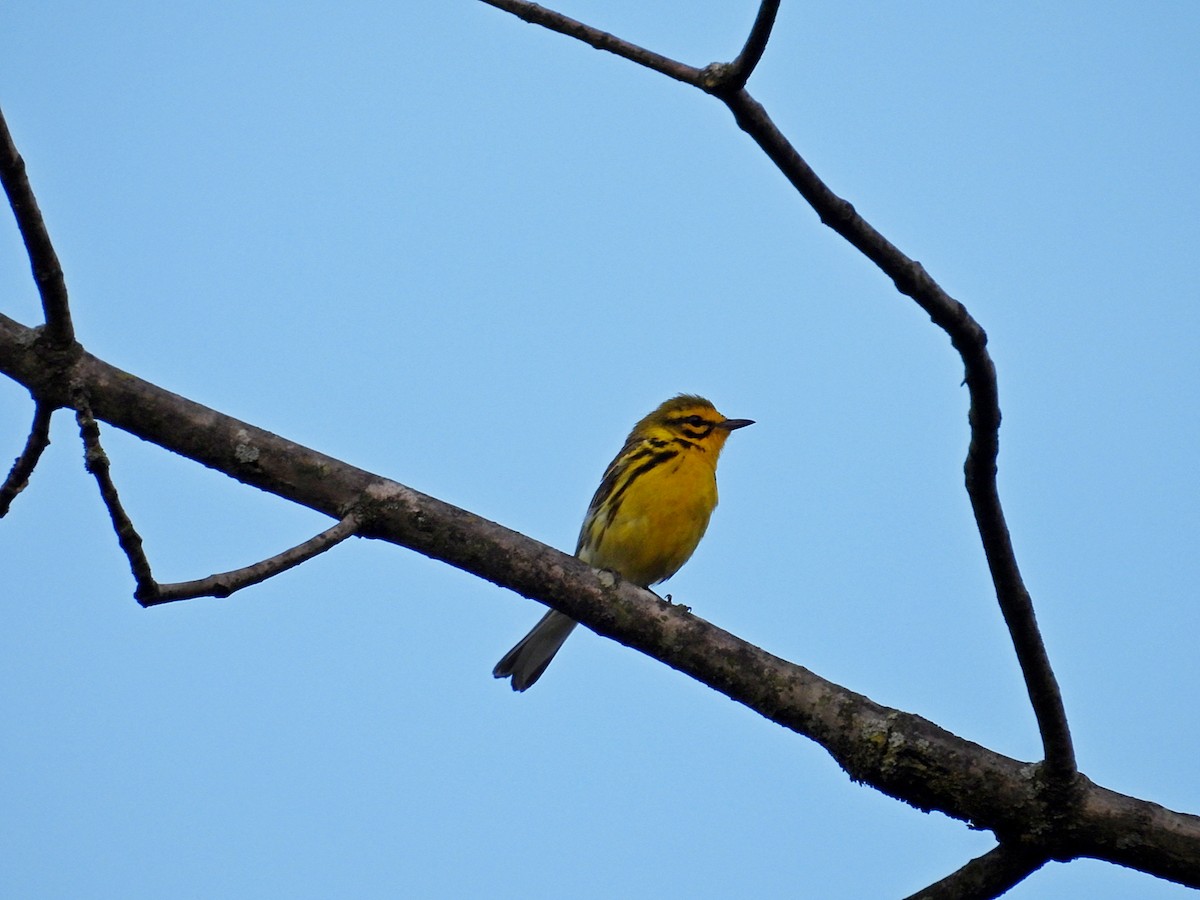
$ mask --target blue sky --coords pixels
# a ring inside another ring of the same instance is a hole
[[[962,490],[967,400],[956,353],[916,307],[823,226],[712,98],[474,2],[394,4],[21,4],[0,28],[0,97],[66,270],[79,338],[93,354],[169,389],[568,549],[603,468],[636,418],[679,390],[707,394],[725,414],[759,421],[732,437],[721,464],[722,504],[697,555],[665,588],[703,617],[833,680],[1017,758],[1035,759],[1040,745]],[[991,838],[852,784],[821,749],[624,647],[579,632],[535,689],[517,696],[489,676],[493,663],[541,614],[537,605],[405,550],[358,540],[237,596],[141,610],[67,416],[58,414],[53,445],[0,531],[6,585],[0,641],[0,882],[19,897],[902,897],[991,847]],[[820,175],[972,311],[989,333],[1003,404],[999,482],[1017,550],[1064,694],[1082,768],[1096,782],[1184,811],[1200,812],[1197,497],[1200,305],[1195,274],[1200,7],[1017,3],[986,9],[930,4],[786,4],[751,90]],[[328,521],[107,428],[115,478],[161,580],[185,580],[250,563],[323,530]],[[756,4],[571,2],[558,9],[694,65],[734,56]],[[1047,867],[1010,897],[1169,898],[1191,893],[1102,863]],[[40,312],[14,226],[0,222],[0,311],[30,325]],[[0,383],[0,453],[16,456],[33,410],[23,389]]]

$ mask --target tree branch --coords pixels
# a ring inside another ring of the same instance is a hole
[[[522,0],[481,0],[486,4],[508,12],[529,23],[538,25],[581,41],[597,49],[606,51],[693,86],[700,87],[702,82],[701,70],[618,38],[613,35],[533,3]]]
[[[85,398],[81,395],[76,402],[76,417],[85,449],[85,468],[96,480],[102,498],[117,536],[119,545],[126,556],[137,585],[137,593],[154,590],[155,584],[149,563],[142,548],[142,540],[124,509],[110,471],[110,462],[100,443],[99,427]]]
[[[252,565],[192,581],[160,585],[154,578],[139,535],[122,505],[110,472],[110,463],[100,443],[99,428],[87,403],[81,398],[77,403],[77,418],[85,447],[86,468],[95,477],[121,547],[127,558],[136,583],[135,597],[143,607],[208,596],[224,598],[241,589],[259,583],[301,564],[333,547],[355,533],[359,527],[359,517],[352,511],[333,526],[301,544]]]
[[[863,253],[891,279],[899,291],[911,297],[947,333],[963,360],[971,402],[968,418],[971,436],[965,467],[965,481],[1000,606],[1014,646],[1042,738],[1047,774],[1057,783],[1065,801],[1069,799],[1072,779],[1077,771],[1074,750],[1063,702],[1012,547],[996,484],[1000,412],[995,367],[986,349],[987,335],[962,304],[946,293],[919,263],[906,256],[863,219],[850,203],[835,194],[816,174],[774,124],[766,112],[730,74],[737,65],[710,64],[694,79],[694,69],[523,0],[482,0],[522,18],[614,53],[707,91],[726,103],[738,123],[758,144],[825,223]],[[764,4],[751,35],[769,28],[765,18],[774,14]]]
[[[26,488],[29,480],[43,452],[50,443],[49,433],[53,407],[39,401],[35,406],[34,417],[24,449],[16,459],[8,475],[0,488],[0,517],[4,517],[8,512],[15,497]]]
[[[52,345],[61,348],[72,344],[75,339],[64,276],[44,221],[26,174],[25,164],[15,146],[2,112],[0,112],[0,181],[3,185],[13,211],[32,266],[33,276],[41,297],[46,325],[45,335]]]
[[[255,564],[193,581],[168,584],[155,584],[152,596],[144,596],[139,592],[136,596],[143,608],[177,601],[209,596],[224,598],[239,590],[264,581],[297,566],[330,549],[354,534],[359,526],[357,518],[352,512],[333,526],[301,544]]]
[[[1048,862],[1047,855],[1019,845],[1002,843],[987,853],[971,861],[945,878],[909,896],[906,900],[990,900],[1000,896]]]
[[[914,300],[948,336],[963,360],[971,402],[968,418],[971,436],[965,467],[965,481],[1000,606],[1012,639],[1043,740],[1047,769],[1054,776],[1068,782],[1076,770],[1074,751],[1061,694],[1038,628],[1032,604],[1017,563],[999,497],[996,480],[1000,419],[995,367],[986,347],[987,335],[962,304],[946,293],[920,264],[905,255],[858,214],[852,205],[832,192],[779,131],[762,106],[743,90],[724,98],[739,124],[761,147],[826,224],[863,253],[892,279],[897,289]]]
[[[765,49],[779,3],[764,0],[745,46],[734,62],[695,69],[534,5],[516,0],[483,0],[492,5],[717,95],[827,224],[870,258],[947,333],[963,359],[970,396],[970,445],[965,466],[966,484],[997,593],[1026,681],[1045,747],[1045,765],[1032,767],[962,739],[917,716],[885,707],[759,649],[676,606],[495,523],[201,406],[130,375],[83,352],[74,341],[63,275],[7,128],[0,116],[0,175],[17,217],[43,301],[47,326],[35,332],[0,314],[0,371],[30,388],[39,404],[24,454],[29,472],[37,462],[39,425],[57,408],[75,406],[90,471],[95,477],[146,606],[203,590],[217,597],[297,564],[355,533],[405,546],[548,604],[598,632],[670,665],[770,719],[820,743],[852,777],[923,810],[936,809],[997,834],[1000,845],[914,897],[994,897],[1050,859],[1091,856],[1200,888],[1200,819],[1110,791],[1078,775],[1063,705],[1014,554],[995,482],[1000,414],[995,368],[986,348],[987,336],[968,311],[822,183],[743,87]],[[137,534],[120,504],[99,439],[98,418],[254,486],[339,518],[339,523],[309,541],[257,564],[202,580],[158,587],[154,582]],[[10,475],[0,490],[15,495],[28,478]],[[73,350],[48,361],[46,346]],[[143,597],[143,585],[153,585],[154,598]]]
[[[1017,761],[956,736],[915,715],[885,707],[762,650],[641,589],[488,520],[175,395],[82,352],[66,374],[48,374],[31,330],[0,314],[0,372],[44,396],[63,396],[59,378],[79,386],[95,416],[135,435],[251,485],[340,519],[353,510],[360,520],[359,534],[410,548],[560,610],[594,631],[653,657],[823,746],[852,778],[923,810],[937,810],[997,834],[1003,842],[1053,833],[1062,837],[1055,854],[1083,855],[1131,866],[1154,875],[1200,888],[1200,818],[1100,788],[1080,776],[1080,802],[1065,810],[1057,808],[1035,766]]]
[[[780,0],[763,0],[744,47],[727,70],[728,88],[741,91],[764,55],[780,5]]]

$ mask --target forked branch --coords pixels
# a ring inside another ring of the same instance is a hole
[[[208,596],[222,598],[246,587],[259,583],[301,564],[330,549],[357,532],[360,526],[358,514],[347,513],[337,524],[304,542],[281,553],[246,567],[187,582],[160,584],[154,578],[139,535],[124,509],[111,476],[109,461],[101,445],[99,428],[88,403],[81,398],[77,405],[77,418],[84,443],[87,470],[96,478],[103,501],[108,511],[121,548],[128,560],[136,582],[135,597],[143,607]]]
[[[643,590],[595,571],[579,560],[469,512],[190,401],[82,352],[69,373],[86,395],[94,417],[243,482],[339,519],[354,509],[363,518],[358,534],[407,547],[556,608],[595,631],[651,656],[824,747],[852,778],[924,810],[938,810],[1010,840],[1057,834],[1054,859],[1076,854],[1107,860],[1200,888],[1200,819],[1102,788],[1079,776],[1081,801],[1062,809],[1042,787],[1039,769],[955,736],[919,716],[887,708],[752,645]],[[35,332],[0,314],[0,372],[29,387],[43,377],[44,360],[34,345]]]
[[[60,357],[69,356],[72,349],[77,349],[64,276],[35,196],[28,179],[24,161],[15,145],[2,111],[0,111],[0,178],[23,241],[42,303],[45,326],[42,335],[49,351]],[[24,489],[45,448],[49,445],[50,417],[56,406],[37,396],[33,422],[26,444],[0,488],[0,517],[6,515],[16,495]]]
[[[86,393],[94,417],[250,485],[339,519],[354,509],[363,517],[359,534],[409,548],[547,604],[597,632],[643,652],[823,746],[852,778],[924,810],[937,810],[1002,835],[1046,834],[1056,813],[1039,784],[1038,769],[953,735],[919,716],[887,708],[771,654],[631,584],[614,580],[575,558],[466,511],[171,393],[83,352],[72,366],[71,377]],[[1095,786],[1081,776],[1082,801],[1069,809],[1064,836],[1072,853],[1107,860],[1200,888],[1200,819]],[[0,313],[0,372],[27,386],[43,377],[44,361],[34,345],[34,332]]]
[[[146,605],[203,595],[221,596],[297,564],[355,534],[387,540],[444,561],[555,607],[597,631],[647,653],[825,747],[852,777],[922,809],[938,809],[1003,836],[1001,845],[914,897],[994,897],[1052,858],[1048,849],[1019,842],[1029,835],[1058,837],[1053,859],[1082,854],[1126,865],[1189,885],[1200,886],[1200,819],[1106,790],[1075,774],[1074,756],[1063,707],[1014,555],[995,485],[1000,417],[995,372],[980,325],[914,261],[903,255],[821,182],[743,87],[763,53],[779,3],[764,0],[750,37],[735,62],[696,69],[520,0],[483,1],[702,89],[720,98],[824,221],[876,263],[946,331],[963,358],[971,399],[967,486],[997,592],[1039,721],[1047,761],[1039,770],[960,739],[917,716],[885,708],[761,650],[680,609],[657,602],[648,592],[601,576],[579,561],[449,505],[211,411],[111,367],[78,349],[71,361],[71,383],[81,386],[76,409],[89,463],[138,583],[139,599]],[[193,582],[160,586],[154,581],[137,533],[120,503],[99,438],[97,417],[253,485],[339,518],[338,524],[297,547],[250,567]],[[44,337],[61,346],[74,341],[62,278],[39,215],[18,213],[42,296],[48,322],[40,337],[0,314],[0,370],[35,391],[39,405],[34,427],[66,395],[46,388],[45,357],[33,348]],[[15,210],[22,201],[23,165],[3,128],[0,169]]]
[[[1069,800],[1069,787],[1077,771],[1073,746],[1061,696],[1015,556],[996,485],[1000,412],[995,367],[986,348],[987,335],[962,304],[946,293],[920,264],[902,253],[821,180],[774,124],[763,107],[746,92],[740,72],[765,46],[776,4],[764,2],[740,63],[714,64],[700,69],[672,60],[582,23],[523,0],[481,0],[524,19],[618,55],[715,95],[729,107],[739,126],[752,137],[824,222],[858,249],[891,278],[898,290],[912,298],[948,335],[963,360],[971,401],[968,419],[971,437],[965,468],[965,480],[999,603],[1011,636],[1042,737],[1047,777],[1060,786],[1060,797]]]

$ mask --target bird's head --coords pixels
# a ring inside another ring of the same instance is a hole
[[[753,419],[731,419],[724,416],[707,400],[695,395],[681,394],[663,403],[636,424],[628,440],[656,439],[677,443],[688,443],[718,455],[731,431],[753,424]]]

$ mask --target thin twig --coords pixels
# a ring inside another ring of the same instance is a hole
[[[1007,624],[1039,726],[1048,771],[1066,782],[1076,773],[1074,751],[1062,699],[1015,556],[996,485],[996,467],[1000,414],[995,366],[986,348],[987,335],[963,305],[944,291],[919,263],[904,254],[858,214],[852,205],[832,192],[785,138],[758,102],[743,90],[724,98],[740,127],[753,138],[815,210],[823,222],[857,248],[891,278],[899,292],[911,297],[948,335],[963,359],[971,402],[968,418],[971,436],[965,468],[965,480],[1001,610]]]
[[[100,443],[98,425],[87,403],[81,399],[77,404],[77,419],[84,442],[86,468],[95,477],[121,546],[128,560],[136,582],[135,598],[144,607],[205,596],[226,597],[238,590],[263,581],[319,555],[354,534],[361,525],[356,513],[348,514],[332,527],[304,542],[270,558],[239,569],[188,582],[160,584],[153,578],[150,565],[142,547],[142,540],[123,508],[110,473],[110,463]]]
[[[69,308],[67,290],[62,270],[40,210],[26,174],[25,163],[16,148],[2,112],[0,112],[0,177],[25,245],[32,266],[33,276],[41,297],[46,325],[45,335],[54,347],[64,347],[73,343],[75,336]]]
[[[524,19],[614,53],[718,96],[732,111],[739,126],[753,138],[826,224],[855,246],[893,280],[898,290],[914,299],[949,336],[962,357],[971,398],[969,421],[971,437],[965,468],[965,480],[1000,606],[1011,636],[1042,737],[1047,775],[1057,784],[1069,784],[1077,771],[1073,746],[1061,696],[1013,550],[996,485],[996,465],[1000,414],[995,367],[986,349],[986,334],[961,303],[948,295],[918,264],[900,251],[859,215],[852,205],[829,190],[777,128],[762,106],[743,89],[731,90],[728,65],[709,65],[694,78],[695,69],[523,0],[481,0]]]
[[[1018,845],[1002,843],[987,853],[972,860],[945,878],[909,896],[906,900],[990,900],[1000,896],[1045,864],[1048,860],[1046,855]]]
[[[607,51],[651,69],[674,79],[697,87],[701,86],[701,70],[618,38],[613,35],[535,4],[518,0],[481,0],[486,4],[508,12],[529,23],[538,25],[579,40],[597,49]]]
[[[24,449],[16,459],[8,475],[0,488],[0,517],[5,516],[10,509],[12,501],[27,487],[29,479],[43,452],[50,443],[49,429],[54,408],[48,403],[38,402],[35,407],[34,417]]]
[[[326,551],[354,534],[359,526],[358,517],[351,513],[329,529],[298,545],[272,557],[249,566],[194,581],[157,585],[153,596],[136,595],[141,606],[148,607],[176,601],[208,596],[223,598],[243,588],[259,583],[296,566]]]
[[[742,50],[732,63],[728,73],[730,87],[739,90],[743,88],[762,58],[768,43],[780,5],[780,0],[763,0],[746,42]]]
[[[137,592],[152,591],[155,584],[147,558],[142,548],[142,540],[123,508],[110,472],[110,462],[101,445],[99,427],[86,400],[78,397],[76,405],[76,417],[85,448],[85,468],[95,477],[104,503],[108,511],[121,548],[127,557],[137,585]]]

